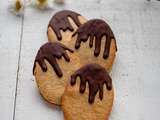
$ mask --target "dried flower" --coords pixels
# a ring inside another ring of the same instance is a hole
[[[18,16],[22,16],[24,13],[24,1],[22,0],[11,0],[13,1],[9,1],[9,8],[8,6],[9,10],[10,11],[16,15]]]
[[[34,0],[33,3],[33,5],[37,6],[39,9],[52,9],[53,7],[53,2],[52,1],[54,0]]]

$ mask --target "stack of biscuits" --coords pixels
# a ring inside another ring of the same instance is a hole
[[[39,51],[37,53],[34,64],[33,71],[39,90],[41,94],[48,102],[58,105],[62,108],[64,114],[65,120],[106,120],[108,119],[112,109],[114,97],[114,89],[112,80],[109,74],[112,68],[116,54],[117,48],[116,44],[116,40],[112,31],[109,25],[104,21],[100,19],[94,19],[88,20],[78,13],[68,10],[65,10],[58,12],[53,16],[48,25],[47,34],[49,41],[40,47]]]

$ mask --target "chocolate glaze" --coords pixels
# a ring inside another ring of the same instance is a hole
[[[59,41],[60,40],[62,39],[62,34],[61,36],[60,30],[66,31],[67,30],[73,31],[74,30],[68,19],[68,17],[71,17],[77,26],[79,27],[81,24],[78,18],[78,16],[79,16],[81,15],[77,13],[69,10],[62,10],[64,11],[57,12],[52,18],[49,23],[49,27],[51,27],[54,31]]]
[[[80,26],[77,30],[73,35],[73,36],[78,35],[77,38],[75,45],[76,50],[77,49],[80,48],[81,42],[86,42],[90,36],[90,40],[89,45],[91,48],[93,45],[93,41],[95,36],[95,46],[94,55],[97,56],[100,54],[101,45],[101,41],[103,36],[106,36],[105,49],[104,48],[103,58],[105,59],[109,56],[111,41],[112,38],[115,39],[114,35],[111,29],[108,24],[104,21],[99,19],[93,19]]]
[[[60,59],[63,56],[66,61],[69,62],[70,60],[70,59],[66,51],[67,49],[69,52],[73,52],[74,51],[68,48],[62,44],[57,42],[47,42],[47,43],[40,47],[40,48],[35,59],[33,70],[33,75],[34,73],[36,62],[38,62],[44,72],[48,71],[47,70],[47,67],[45,62],[44,61],[45,58],[52,66],[56,73],[59,77],[62,77],[63,74],[56,60],[56,58]]]
[[[88,102],[92,104],[94,101],[96,95],[99,90],[99,97],[102,101],[103,97],[103,87],[105,83],[107,89],[110,90],[112,89],[112,80],[108,73],[106,72],[105,68],[104,68],[101,66],[97,64],[88,64],[84,66],[79,69],[72,75],[71,76],[71,85],[75,85],[76,83],[76,79],[79,75],[80,79],[80,93],[84,93],[86,88],[86,84],[88,81],[89,89],[89,97]]]

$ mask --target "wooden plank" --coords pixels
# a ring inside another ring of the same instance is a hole
[[[12,120],[13,118],[14,109],[14,105],[16,93],[15,94],[16,89],[16,85],[18,66],[19,56],[20,44],[20,40],[22,24],[22,18],[17,17],[14,15],[8,12],[7,7],[8,9],[8,1],[4,0],[1,0],[0,3],[0,57],[1,55],[0,60],[0,119],[3,120]]]
[[[160,10],[157,2],[148,3],[145,1],[135,0],[131,1],[127,0],[122,0],[119,2],[116,0],[86,0],[85,4],[80,0],[74,1],[76,0],[66,0],[65,6],[60,6],[54,5],[55,11],[51,12],[41,11],[31,8],[27,8],[25,16],[21,55],[18,90],[16,109],[15,120],[38,120],[63,120],[63,115],[60,109],[45,102],[40,96],[35,82],[32,73],[32,68],[35,56],[40,46],[47,41],[46,30],[48,22],[52,16],[57,10],[64,9],[69,9],[77,11],[81,13],[88,18],[101,18],[107,21],[111,26],[116,36],[117,40],[118,48],[118,52],[117,56],[113,70],[111,74],[115,84],[116,92],[115,101],[113,111],[111,115],[111,120],[149,120],[152,116],[152,114],[149,114],[148,106],[152,109],[152,113],[155,113],[158,119],[158,115],[157,111],[160,109],[155,105],[159,103],[156,95],[159,90],[158,83],[160,67],[160,58],[158,55],[160,50],[159,43],[160,33],[159,35],[160,26],[157,24],[160,19],[159,14]],[[152,84],[156,87],[152,90]],[[151,58],[156,57],[156,60]]]
[[[59,109],[54,106],[52,106],[45,102],[41,97],[37,88],[36,81],[35,83],[34,78],[32,74],[32,69],[35,57],[37,52],[39,48],[43,43],[47,42],[46,29],[47,31],[47,25],[49,21],[53,14],[51,11],[44,11],[38,10],[34,8],[28,7],[25,11],[23,36],[22,43],[21,59],[20,64],[19,81],[18,79],[17,100],[15,116],[15,120],[29,120],[27,119],[34,120],[42,120],[49,119],[56,120],[63,119],[63,116]]]
[[[160,58],[159,54],[160,50],[160,27],[159,23],[160,19],[159,12],[160,14],[160,2],[156,1],[152,1],[150,4],[146,4],[146,5],[148,9],[143,13],[147,13],[148,11],[149,20],[147,21],[145,20],[145,16],[148,14],[143,14],[141,17],[141,22],[144,23],[144,22],[147,24],[143,24],[143,28],[144,34],[143,32],[142,38],[144,42],[144,46],[142,51],[141,51],[143,59],[144,57],[145,59],[146,60],[142,59],[142,65],[143,70],[142,72],[142,76],[141,76],[144,81],[144,97],[145,105],[144,107],[145,119],[149,120],[150,119],[156,119],[160,117],[158,110],[159,112],[160,110],[160,99],[159,88],[160,80],[159,82],[160,64]],[[149,110],[147,109],[148,107],[149,109]]]
[[[139,20],[136,20],[133,18],[139,19],[139,14],[138,16],[137,11],[132,11],[128,8],[125,9],[127,10],[120,9],[122,10],[113,10],[106,12],[102,12],[102,17],[108,21],[109,21],[116,35],[118,47],[118,52],[115,64],[112,71],[112,76],[113,80],[115,83],[116,92],[115,101],[112,114],[111,115],[111,120],[116,120],[129,119],[134,120],[132,119],[138,120],[142,119],[143,115],[142,106],[141,104],[143,96],[142,97],[143,92],[141,88],[143,82],[139,81],[139,77],[135,71],[139,71],[136,69],[139,68],[138,64],[137,64],[139,60],[137,58],[138,55],[136,43],[135,39],[136,35],[135,31],[136,27],[140,27],[137,23],[139,23]],[[136,107],[140,107],[140,108],[136,110]],[[108,18],[107,15],[111,15]],[[134,26],[135,24],[136,26],[135,28]]]
[[[128,119],[133,120],[147,120],[155,118],[160,118],[158,113],[159,109],[159,94],[158,96],[159,86],[158,88],[159,80],[158,73],[160,69],[159,67],[160,63],[160,57],[158,56],[160,49],[159,44],[160,44],[159,40],[160,36],[159,31],[160,27],[158,23],[160,18],[158,15],[160,11],[159,6],[157,2],[149,3],[143,1],[140,2],[135,2],[135,4],[132,3],[132,6],[137,6],[134,8],[129,5],[132,9],[124,10],[128,17],[124,17],[123,14],[119,14],[118,20],[122,19],[122,21],[117,24],[113,24],[116,29],[127,28],[123,34],[120,34],[120,36],[124,34],[124,43],[122,43],[122,38],[119,39],[119,51],[118,56],[119,56],[118,60],[115,65],[120,65],[113,69],[113,79],[115,76],[116,80],[117,96],[114,109],[113,108],[112,118],[116,120]],[[127,23],[127,18],[130,19],[129,26]],[[118,33],[124,31],[123,30],[118,30]],[[119,27],[120,23],[124,26]],[[121,51],[124,49],[126,51]],[[118,87],[123,86],[120,88]]]

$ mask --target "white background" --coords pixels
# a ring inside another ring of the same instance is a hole
[[[160,2],[153,0],[150,3],[144,0],[66,0],[65,5],[54,5],[54,11],[41,11],[32,7],[26,7],[25,10],[24,17],[17,17],[7,11],[8,4],[8,0],[0,0],[0,120],[63,120],[63,114],[59,108],[49,104],[43,100],[39,94],[32,72],[32,68],[35,56],[40,46],[47,41],[46,31],[48,23],[53,14],[59,10],[68,9],[76,11],[80,13],[88,19],[95,18],[100,18],[108,22],[113,30],[117,39],[118,50],[116,60],[111,74],[114,82],[115,83],[116,93],[114,105],[110,120],[160,120],[160,51]]]

